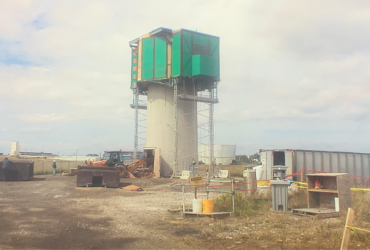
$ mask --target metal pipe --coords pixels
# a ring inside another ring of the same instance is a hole
[[[209,136],[210,143],[209,150],[210,164],[212,171],[212,175],[215,176],[215,172],[214,165],[215,165],[214,158],[214,119],[213,121],[214,108],[213,103],[209,103]],[[214,94],[213,89],[210,89],[210,98],[213,98]],[[218,176],[218,173],[217,174]]]
[[[235,199],[234,184],[234,179],[232,179],[232,187],[231,185],[232,189],[232,198],[233,212],[234,214],[235,206]]]
[[[135,117],[135,126],[134,143],[134,152],[133,159],[136,160],[137,160],[138,144],[138,136],[139,116],[139,109],[138,109],[139,93],[137,87],[134,91],[134,99]]]
[[[228,193],[231,194],[234,192],[230,191],[216,190],[205,190],[208,192],[224,193]],[[208,197],[207,198],[208,200]]]
[[[207,195],[207,201],[209,198],[209,189],[208,191],[209,183],[209,170],[207,170],[207,181],[206,185]]]
[[[173,130],[174,136],[174,150],[173,154],[174,159],[173,172],[174,176],[177,176],[178,174],[178,161],[177,163],[178,157],[178,85],[177,81],[172,83],[174,84],[174,97],[173,101],[174,111],[174,126]]]
[[[183,183],[182,182],[182,187],[183,201],[183,212],[185,215],[185,187]]]

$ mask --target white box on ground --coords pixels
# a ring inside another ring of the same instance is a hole
[[[219,173],[219,178],[228,178],[229,176],[229,170],[220,170]]]
[[[179,178],[181,179],[185,179],[185,180],[189,179],[192,175],[192,171],[187,171],[183,170],[182,173],[181,177]]]

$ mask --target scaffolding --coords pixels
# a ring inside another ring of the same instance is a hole
[[[133,103],[129,106],[134,109],[135,114],[135,118],[134,139],[134,151],[133,160],[138,160],[138,152],[143,150],[143,148],[145,145],[146,122],[146,120],[147,115],[146,113],[147,107],[147,93],[138,87],[132,89],[133,93]]]
[[[216,164],[214,156],[214,104],[218,102],[215,102],[212,100],[218,100],[217,93],[217,83],[214,83],[211,88],[204,91],[198,92],[198,96],[211,100],[207,102],[199,102],[197,111],[198,115],[198,145],[203,145],[206,149],[198,149],[199,155],[198,155],[201,160],[205,159],[207,162],[205,163],[209,165],[210,176],[218,176],[219,169]]]
[[[195,114],[185,114],[188,115],[193,115],[197,116],[197,124],[195,124],[190,128],[186,129],[194,129],[198,139],[196,143],[199,145],[205,145],[208,149],[201,152],[194,152],[193,159],[200,157],[204,159],[206,158],[209,163],[210,175],[213,176],[217,176],[219,171],[214,159],[214,104],[218,103],[217,88],[218,82],[209,82],[203,83],[195,82],[194,79],[185,79],[178,77],[169,79],[169,85],[174,88],[174,93],[173,106],[174,110],[173,125],[173,135],[174,139],[173,144],[173,172],[172,177],[178,177],[182,174],[179,168],[179,164],[182,159],[179,159],[178,136],[179,138],[178,125],[178,100],[185,100],[193,102],[197,106]],[[145,143],[146,119],[147,99],[147,93],[140,85],[133,89],[133,102],[130,106],[134,109],[135,115],[134,148],[134,159],[137,160],[137,153],[144,147]],[[186,92],[186,88],[189,84],[193,86],[195,95],[190,95]],[[168,82],[161,82],[156,81],[157,84],[168,84]],[[199,164],[199,159],[196,165],[197,167]],[[182,169],[186,167],[185,165]]]
[[[178,118],[177,114],[178,110],[177,104],[179,99],[183,100],[192,101],[197,106],[195,114],[185,114],[188,115],[193,115],[197,116],[197,124],[194,124],[195,133],[197,133],[197,144],[206,146],[208,150],[201,151],[195,152],[193,158],[198,158],[198,162],[196,162],[196,166],[199,167],[199,157],[208,159],[210,172],[211,177],[218,175],[218,169],[214,160],[214,104],[218,103],[217,90],[218,83],[203,82],[195,81],[193,77],[191,83],[184,81],[174,81],[174,107],[175,111],[174,120],[174,156],[173,173],[172,177],[178,177],[182,174],[178,167],[179,162],[178,151],[178,132],[177,130]],[[197,95],[190,95],[186,93],[186,87],[192,84],[194,88],[193,92]]]

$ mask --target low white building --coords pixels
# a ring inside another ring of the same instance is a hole
[[[11,146],[11,150],[10,155],[16,156],[20,154],[20,146],[19,142],[12,142]]]

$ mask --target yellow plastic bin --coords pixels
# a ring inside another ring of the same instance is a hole
[[[212,213],[213,211],[214,203],[213,205],[213,201],[211,198],[210,200],[204,199],[203,201],[202,199],[203,213]]]

